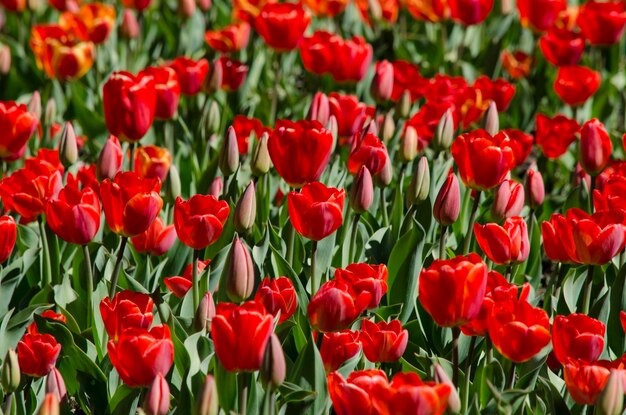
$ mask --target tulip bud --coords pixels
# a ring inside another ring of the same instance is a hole
[[[451,147],[454,137],[454,121],[452,111],[451,109],[448,109],[441,118],[438,124],[433,140],[433,144],[436,149],[441,150],[445,150]]]
[[[367,127],[364,132],[363,135],[369,134],[370,133],[374,135],[378,136],[378,127],[376,122],[374,119],[370,119],[368,123],[367,122]]]
[[[286,364],[283,349],[279,339],[273,332],[267,344],[264,357],[261,366],[259,375],[262,383],[267,387],[274,389],[278,388],[284,381],[286,376]]]
[[[495,101],[490,101],[488,108],[485,114],[484,121],[484,128],[486,132],[493,136],[499,132],[499,116],[497,107]]]
[[[107,178],[112,180],[117,173],[121,171],[123,159],[123,151],[117,137],[111,135],[101,150],[96,167],[96,175],[98,180],[103,180]]]
[[[13,349],[9,349],[7,353],[4,361],[2,366],[1,377],[1,383],[6,393],[11,393],[15,392],[18,388],[20,384],[21,374],[17,354]]]
[[[458,179],[451,169],[448,175],[436,198],[433,210],[433,214],[436,221],[443,226],[448,226],[454,223],[458,218],[460,210],[460,191]]]
[[[46,107],[44,114],[44,121],[45,125],[52,125],[54,121],[56,118],[57,113],[57,109],[56,102],[54,98],[50,98],[47,102]]]
[[[418,152],[418,135],[416,130],[413,126],[408,126],[401,141],[401,147],[398,153],[399,157],[401,161],[407,163],[413,160],[417,156]]]
[[[207,333],[211,331],[211,326],[212,320],[215,316],[216,312],[215,304],[211,293],[207,291],[201,300],[195,315],[194,322],[194,328],[198,331],[205,329]]]
[[[533,169],[529,169],[526,174],[525,191],[527,198],[527,202],[531,209],[535,209],[540,206],[543,202],[545,197],[545,189],[543,179],[541,173],[538,171]]]
[[[214,196],[218,198],[222,195],[224,184],[223,185],[223,180],[221,176],[218,176],[212,181],[208,194]]]
[[[210,10],[212,5],[212,1],[210,0],[197,0],[197,4],[200,9],[204,12],[206,12]]]
[[[234,128],[231,126],[228,130],[219,155],[219,168],[225,176],[229,176],[235,172],[239,165],[239,153],[237,141],[237,136]]]
[[[58,149],[60,161],[66,168],[72,165],[77,161],[78,157],[78,149],[76,139],[76,135],[73,127],[71,122],[66,122],[62,131]]]
[[[407,194],[407,200],[410,205],[415,205],[428,199],[430,187],[430,172],[427,158],[422,156],[418,162],[416,174],[413,175]]]
[[[181,195],[181,181],[179,173],[176,166],[173,164],[171,164],[169,170],[165,183],[165,190],[167,195],[170,200],[174,200]]]
[[[331,132],[333,139],[333,143],[331,152],[334,152],[336,148],[338,141],[338,125],[336,117],[333,115],[331,115],[326,126],[326,129]]]
[[[254,150],[253,155],[251,159],[251,167],[252,173],[256,176],[260,176],[266,174],[269,170],[271,166],[271,160],[268,149],[268,145],[269,135],[267,132],[263,132]]]
[[[514,8],[514,4],[513,0],[502,0],[501,3],[501,14],[503,15],[507,15],[513,12]]]
[[[390,113],[387,113],[384,118],[382,128],[381,137],[383,141],[383,142],[387,143],[393,136],[395,132],[395,123]]]
[[[38,415],[60,415],[60,404],[54,393],[47,393],[41,406],[38,412]]]
[[[191,18],[195,12],[196,8],[196,4],[195,0],[178,0],[178,11],[179,15],[183,18]]]
[[[442,384],[446,384],[450,386],[451,392],[448,398],[448,408],[452,413],[456,413],[460,412],[461,404],[457,389],[446,372],[445,371],[442,366],[437,363],[433,364],[434,370],[434,379],[436,383]]]
[[[168,413],[170,401],[170,389],[168,383],[161,373],[158,373],[154,379],[149,389],[144,401],[143,409],[147,415],[165,415]]]
[[[608,133],[603,124],[598,119],[592,119],[584,124],[581,130],[580,149],[580,163],[582,168],[591,176],[595,176],[601,173],[609,161],[612,150],[612,144]]]
[[[394,69],[392,64],[388,60],[383,60],[376,64],[374,77],[370,86],[370,92],[375,101],[380,102],[384,102],[390,99],[392,94],[394,82]]]
[[[219,90],[222,86],[223,74],[223,66],[215,61],[210,67],[207,75],[205,80],[204,91],[208,94],[212,94]]]
[[[383,188],[388,186],[391,182],[393,178],[393,172],[391,163],[390,158],[387,158],[386,162],[384,166],[380,172],[374,176],[375,181],[377,186]]]
[[[212,100],[209,106],[209,109],[205,118],[205,132],[208,134],[214,134],[219,131],[221,119],[220,110],[219,106],[216,101]]]
[[[350,205],[355,212],[359,214],[366,212],[372,205],[374,197],[373,183],[371,174],[366,166],[361,166],[354,178],[350,191]]]
[[[11,68],[11,51],[9,46],[2,44],[0,47],[0,74],[4,75],[8,74]]]
[[[622,414],[624,407],[624,385],[623,387],[625,373],[621,370],[611,369],[611,371],[607,382],[596,402],[595,409],[595,413],[599,415],[618,415]]]
[[[243,242],[235,234],[224,268],[225,275],[223,279],[226,283],[226,291],[229,298],[232,302],[240,302],[245,300],[252,294],[254,287],[254,282],[255,278],[253,261],[250,252]]]
[[[325,125],[329,122],[330,112],[329,101],[328,96],[321,92],[317,92],[314,96],[311,104],[308,111],[307,116],[307,120],[311,121],[316,120],[320,122],[321,124]]]
[[[32,95],[31,99],[28,105],[29,112],[31,112],[35,114],[37,119],[40,120],[42,116],[42,106],[40,93],[38,91],[34,91]]]
[[[494,201],[492,206],[491,212],[495,220],[503,220],[510,217],[519,215],[524,205],[524,190],[522,185],[512,180],[504,180],[496,191]]]
[[[255,182],[251,181],[240,197],[235,208],[233,220],[235,229],[241,233],[246,233],[250,231],[254,225],[256,214],[256,193],[254,183]]]
[[[51,393],[55,394],[56,398],[60,402],[64,399],[67,394],[67,392],[63,377],[56,367],[46,375],[46,393]]]
[[[217,390],[215,381],[213,375],[207,375],[204,382],[202,390],[197,400],[195,415],[217,415],[219,410]]]
[[[396,112],[399,118],[405,119],[409,117],[411,109],[411,105],[412,105],[410,93],[407,89],[402,94],[396,106]]]
[[[383,16],[383,12],[382,7],[379,1],[377,0],[367,0],[368,8],[370,14],[373,20],[376,21],[380,20]]]
[[[128,39],[133,39],[138,37],[140,29],[136,16],[133,11],[129,9],[125,9],[123,15],[120,31],[122,36]]]

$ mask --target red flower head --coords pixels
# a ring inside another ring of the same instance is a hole
[[[168,174],[171,163],[171,156],[167,148],[150,145],[148,146],[142,146],[135,149],[135,157],[134,170],[143,178],[157,178],[162,182],[165,180]]]
[[[438,415],[443,415],[447,408],[449,397],[452,391],[452,387],[448,384],[442,383],[438,384],[433,382],[423,382],[417,373],[397,373],[394,377],[390,385],[390,392],[391,396],[388,401],[390,408],[390,413],[397,415],[408,415],[415,414],[417,408],[419,408],[420,413]]]
[[[600,211],[590,215],[578,208],[572,208],[567,211],[566,218],[571,231],[572,238],[574,245],[574,251],[570,251],[570,255],[579,263],[584,264],[603,265],[608,262],[624,248],[626,241],[625,213],[621,211]],[[557,241],[560,245],[564,244],[562,239]]]
[[[389,157],[387,151],[385,144],[375,135],[371,133],[356,133],[352,145],[353,148],[349,156],[347,164],[348,170],[351,174],[356,174],[362,165],[367,167],[371,174],[374,175],[380,172],[386,164]]]
[[[149,330],[145,328],[128,328],[121,333],[117,342],[109,341],[107,345],[108,354],[112,364],[125,384],[131,387],[149,386],[158,374],[167,375],[172,365],[174,357],[174,347],[168,325],[160,325]]]
[[[481,23],[486,19],[493,8],[494,2],[493,0],[453,0],[449,3],[450,5],[451,15],[453,19],[467,26]]]
[[[459,136],[452,144],[451,152],[459,171],[459,175],[466,186],[475,190],[489,190],[500,184],[516,163],[515,154],[509,144],[510,140],[506,133],[501,132],[492,137],[485,130],[479,129]]]
[[[152,0],[122,0],[122,3],[124,7],[133,9],[140,12],[148,8],[152,2]]]
[[[16,12],[20,13],[26,10],[27,5],[27,1],[25,0],[1,0],[0,3],[3,7],[5,9],[12,12]]]
[[[450,8],[447,1],[443,0],[403,0],[404,6],[415,19],[423,21],[436,22],[450,18]]]
[[[192,286],[193,263],[187,266],[183,272],[182,276],[176,276],[168,277],[164,278],[164,282],[167,287],[175,296],[182,299],[191,288]],[[199,276],[203,272],[210,262],[210,260],[206,260],[204,261],[198,261],[197,271]]]
[[[527,227],[525,220],[517,215],[509,218],[505,221],[504,226],[500,226],[494,223],[489,223],[484,225],[474,224],[474,232],[478,243],[482,251],[486,254],[489,259],[498,264],[520,263],[525,261],[528,257],[530,250]]]
[[[626,24],[626,7],[622,1],[613,1],[603,2],[590,0],[580,6],[576,22],[581,31],[583,36],[593,45],[612,45],[618,42],[622,35]]]
[[[96,177],[96,164],[90,164],[88,165],[81,165],[78,170],[76,175],[76,179],[80,185],[83,189],[88,187],[92,189],[99,197],[99,192],[100,184]],[[68,185],[73,178],[74,180],[73,175],[68,175]],[[72,177],[72,179],[69,178]]]
[[[562,101],[571,106],[578,106],[584,104],[599,88],[601,81],[600,73],[583,66],[563,66],[558,69],[557,76],[554,83],[554,89],[556,93]]]
[[[491,211],[493,217],[497,220],[502,220],[516,216],[519,216],[524,205],[525,196],[523,185],[512,180],[505,180],[498,188],[495,195]]]
[[[324,17],[334,17],[343,12],[348,4],[348,0],[303,0],[303,3],[312,11],[314,15]]]
[[[11,216],[4,215],[0,217],[0,264],[5,263],[10,256],[14,248],[16,242],[17,236],[17,229],[16,224],[14,220]]]
[[[256,16],[258,16],[263,6],[269,3],[276,3],[276,0],[233,0],[233,16],[235,20],[240,20],[248,22],[252,22]]]
[[[209,64],[207,60],[203,58],[197,61],[187,57],[179,57],[169,64],[169,65],[177,74],[180,85],[180,89],[183,94],[189,96],[196,95],[201,89],[209,70]]]
[[[211,335],[213,339],[217,357],[224,368],[230,372],[252,372],[260,369],[266,347],[273,329],[273,320],[271,314],[267,313],[263,305],[254,301],[244,302],[241,306],[230,303],[218,303],[216,310],[216,315],[212,321],[212,328]]]
[[[391,413],[388,408],[390,395],[387,377],[383,371],[372,369],[352,372],[346,380],[337,372],[331,372],[328,376],[328,389],[333,406],[333,408],[337,415],[372,415],[387,414]]]
[[[67,318],[62,314],[57,313],[52,310],[47,310],[40,314],[40,316],[46,319],[52,320],[59,321],[66,324]],[[27,328],[27,333],[32,334],[39,333],[38,328],[36,322],[32,322]]]
[[[125,141],[137,142],[145,135],[152,125],[156,108],[156,92],[154,79],[148,72],[141,72],[136,76],[124,71],[114,72],[103,86],[103,102],[106,125],[110,133]]]
[[[473,87],[481,92],[483,101],[487,102],[490,100],[496,104],[498,111],[502,112],[507,110],[515,94],[516,89],[514,85],[501,78],[494,80],[489,79],[488,77],[483,75],[478,77],[474,83]]]
[[[485,295],[487,280],[487,268],[478,255],[472,253],[467,256],[460,256],[447,260],[435,260],[429,267],[422,270],[419,279],[419,291],[418,298],[422,305],[439,326],[452,327],[460,326],[475,318],[478,314]]]
[[[244,21],[233,23],[221,29],[208,31],[205,34],[205,40],[210,47],[222,53],[234,53],[246,48],[249,40],[250,30],[250,24]]]
[[[130,328],[148,329],[151,325],[153,321],[153,311],[154,303],[149,295],[126,290],[118,292],[114,297],[112,302],[107,296],[101,302],[99,307],[101,316],[106,330],[111,340],[117,342],[121,334],[126,330]]]
[[[626,333],[626,311],[620,311],[620,319],[622,327],[625,333]]]
[[[323,333],[335,332],[343,330],[349,327],[360,314],[365,310],[371,299],[371,293],[364,291],[358,294],[348,285],[342,281],[332,280],[323,284],[317,292],[311,299],[308,306],[307,313],[309,321],[313,328]]]
[[[576,135],[580,130],[580,125],[574,120],[559,114],[552,119],[543,114],[537,114],[536,119],[536,139],[537,145],[542,151],[547,158],[552,159],[558,158],[566,152],[571,143],[576,140]]]
[[[561,66],[576,65],[580,60],[584,51],[585,45],[584,38],[578,33],[565,29],[553,28],[541,37],[539,41],[539,46],[546,60],[556,66]]]
[[[100,192],[103,208],[108,226],[115,233],[129,237],[136,236],[143,233],[147,230],[158,215],[164,203],[159,194],[161,185],[159,178],[149,179],[144,179],[134,172],[121,172],[116,175],[114,180],[106,179],[101,184]]]
[[[384,264],[376,265],[371,265],[364,263],[356,263],[348,265],[345,269],[336,269],[335,274],[335,279],[345,283],[351,287],[357,295],[365,292],[371,294],[371,300],[367,307],[369,309],[374,309],[378,306],[382,298],[387,292],[387,284],[388,272],[387,268]]]
[[[309,13],[302,7],[301,3],[269,3],[264,6],[254,21],[255,29],[264,40],[268,46],[281,52],[295,49],[298,45],[303,35],[311,20]]]
[[[626,210],[626,177],[619,175],[613,174],[602,187],[602,189],[595,189],[593,197],[595,209],[596,211],[607,210]]]
[[[363,319],[362,324],[362,330],[360,334],[360,339],[363,347],[363,351],[367,359],[372,362],[396,362],[401,358],[407,346],[409,337],[408,331],[402,329],[402,323],[398,320],[393,320],[389,323],[382,321],[376,324],[367,319]]]
[[[503,143],[511,148],[515,156],[515,165],[518,166],[524,163],[530,154],[533,146],[534,138],[532,135],[517,129],[505,129],[500,132],[505,135]]]
[[[334,116],[337,122],[339,137],[345,142],[349,142],[356,133],[362,130],[368,118],[370,119],[375,116],[375,108],[367,105],[359,101],[357,96],[351,95],[344,95],[334,92],[329,95],[329,101],[330,115]]]
[[[179,197],[176,200],[174,208],[174,223],[178,237],[184,244],[194,249],[203,249],[217,241],[221,235],[230,212],[229,206],[227,202],[218,200],[215,196],[196,194],[186,201]]]
[[[279,120],[268,141],[268,149],[272,162],[280,176],[291,186],[298,187],[306,183],[318,180],[328,163],[332,151],[333,141],[332,133],[316,121],[303,121],[294,122],[287,120]]]
[[[157,216],[154,221],[144,233],[131,238],[131,242],[138,253],[149,254],[155,256],[160,256],[167,252],[172,246],[176,240],[176,232],[173,224],[166,226],[161,218]]]
[[[227,91],[237,91],[245,81],[247,75],[250,67],[239,61],[230,59],[226,56],[222,56],[213,64],[221,66],[222,79],[221,88]]]
[[[272,132],[268,127],[264,127],[260,120],[253,118],[249,118],[243,115],[236,115],[233,120],[232,126],[234,129],[236,134],[239,154],[244,155],[249,153],[250,147],[249,139],[253,131],[258,140],[265,131]]]
[[[34,377],[41,377],[45,376],[55,367],[57,359],[61,350],[61,346],[54,337],[48,334],[32,333],[26,333],[17,345],[17,352],[20,371],[24,374]]]
[[[606,362],[598,362],[592,363],[579,360],[571,359],[563,366],[563,375],[567,389],[573,400],[578,403],[584,405],[594,405],[607,383],[610,375],[610,370],[607,366]]]
[[[537,31],[544,31],[553,27],[560,14],[566,10],[567,6],[567,0],[518,0],[517,5],[522,25],[526,27],[530,27]]]
[[[563,364],[567,363],[570,358],[583,360],[587,362],[595,362],[600,356],[604,346],[605,325],[600,321],[587,316],[583,314],[571,314],[568,316],[557,315],[554,319],[552,337],[552,341],[554,353],[559,362]]]
[[[59,21],[59,25],[65,30],[75,36],[82,41],[89,41],[98,44],[104,43],[108,38],[115,24],[115,8],[111,5],[97,2],[82,5],[77,12],[68,11],[61,14]]]
[[[533,63],[533,57],[525,52],[518,50],[513,52],[506,50],[504,50],[501,56],[502,65],[504,70],[508,73],[511,78],[516,79],[526,78],[529,74]]]
[[[359,331],[344,330],[336,333],[324,333],[320,353],[327,374],[338,369],[348,360],[357,355],[361,350],[361,344],[359,340]]]
[[[419,111],[410,118],[406,123],[406,127],[410,126],[416,129],[418,137],[418,151],[422,151],[432,140],[437,129],[438,124],[447,111],[451,111],[453,122],[453,128],[457,127],[460,121],[459,113],[455,109],[455,104],[446,101],[440,102],[427,100],[425,104],[420,107]]]
[[[362,19],[369,25],[373,24],[372,18],[376,18],[378,20],[382,20],[389,23],[395,23],[398,17],[400,6],[399,0],[355,0],[355,4],[359,10]],[[375,8],[376,12],[369,10]]]
[[[294,314],[297,308],[297,301],[296,292],[293,284],[289,278],[285,277],[281,277],[274,279],[267,277],[262,281],[257,290],[254,300],[264,305],[267,311],[275,317],[280,313],[279,323],[286,321]]]
[[[168,120],[174,117],[177,111],[180,97],[181,89],[176,71],[170,67],[148,67],[143,72],[152,76],[154,80],[154,84],[156,92],[156,97],[155,118],[161,120]]]
[[[391,98],[394,102],[398,102],[405,91],[409,91],[412,103],[423,96],[427,87],[427,80],[421,76],[418,66],[407,61],[401,60],[396,61],[392,62],[393,68],[393,86]]]
[[[333,233],[341,226],[343,219],[343,209],[345,197],[345,191],[342,189],[330,188],[319,182],[312,182],[304,186],[299,192],[293,191],[288,194],[288,208],[290,221],[297,232],[301,235],[307,238],[318,242]]]
[[[553,214],[549,221],[544,221],[541,226],[543,243],[546,255],[553,261],[562,262],[577,262],[577,258],[576,254],[571,225],[567,219],[562,214]]]
[[[580,165],[589,175],[596,176],[605,168],[609,161],[613,149],[611,140],[605,127],[599,120],[594,118],[584,124],[581,130],[580,151]]]
[[[38,120],[36,114],[29,111],[25,104],[18,104],[12,101],[0,102],[0,129],[3,133],[0,139],[0,158],[5,160],[12,161],[22,157],[24,153],[26,143],[38,128]]]

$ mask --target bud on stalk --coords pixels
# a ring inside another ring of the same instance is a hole
[[[218,402],[219,402],[216,385],[213,375],[207,375],[200,395],[197,397],[195,415],[217,415],[219,410]]]
[[[264,357],[261,365],[260,374],[261,383],[272,389],[276,389],[284,382],[286,375],[286,364],[283,350],[279,338],[273,332],[267,344]]]
[[[235,207],[233,220],[236,231],[242,233],[248,233],[254,225],[256,216],[256,193],[254,183],[255,182],[251,181],[240,197]]]
[[[263,132],[258,142],[254,149],[253,155],[251,159],[251,170],[254,175],[259,176],[266,174],[269,170],[271,166],[271,160],[268,149],[268,144],[269,136],[267,132]]]
[[[407,200],[410,205],[415,205],[428,199],[430,187],[430,173],[427,157],[421,157],[417,164],[417,171],[413,176],[407,192]]]
[[[366,212],[372,205],[374,197],[373,183],[371,174],[366,166],[361,166],[354,178],[354,180],[350,189],[350,205],[355,212],[359,214]]]
[[[165,415],[169,412],[170,396],[170,389],[168,383],[161,373],[158,373],[154,379],[149,389],[144,401],[143,409],[147,415]]]
[[[17,354],[14,349],[9,349],[7,353],[2,366],[1,377],[1,382],[2,386],[6,393],[12,393],[16,391],[20,385],[21,375]]]
[[[75,132],[71,122],[66,122],[62,131],[58,149],[60,160],[64,167],[68,168],[76,162],[78,158],[78,150]]]
[[[235,172],[239,165],[239,153],[236,133],[232,125],[228,130],[219,155],[219,165],[220,169],[225,176],[229,176]]]
[[[460,210],[460,189],[458,180],[453,171],[450,171],[446,180],[440,190],[435,201],[433,213],[435,219],[441,226],[448,226],[454,223],[458,218]]]
[[[245,300],[252,294],[254,287],[254,282],[255,276],[253,263],[251,255],[248,249],[242,241],[235,234],[224,268],[224,275],[223,280],[226,284],[226,291],[230,300],[237,303]]]

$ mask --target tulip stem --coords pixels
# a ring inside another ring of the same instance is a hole
[[[239,375],[241,381],[240,385],[239,408],[240,414],[245,415],[247,414],[247,402],[249,385],[248,378],[249,374],[245,372],[240,372]]]
[[[311,296],[315,295],[317,291],[318,287],[318,282],[316,276],[316,258],[318,241],[312,241],[311,246]]]
[[[509,370],[507,381],[506,385],[507,389],[511,389],[514,387],[515,383],[515,374],[516,364],[513,362],[511,362],[511,366]]]
[[[441,226],[440,240],[439,243],[439,259],[441,260],[445,260],[446,258],[446,238],[447,226]]]
[[[472,336],[471,339],[465,369],[464,389],[463,393],[462,406],[461,413],[465,413],[468,406],[469,400],[469,394],[470,376],[472,368],[472,362],[474,355],[477,338],[477,336]]]
[[[135,147],[135,143],[130,143],[129,146],[130,155],[129,160],[129,169],[127,169],[131,172],[134,171]]]
[[[275,59],[273,64],[275,72],[274,84],[273,84],[271,104],[271,120],[272,126],[276,121],[277,117],[278,103],[278,92],[280,84],[282,73],[282,58],[281,60],[282,54],[279,52],[275,52]]]
[[[458,387],[459,381],[459,354],[458,345],[460,333],[460,327],[453,327],[452,330],[453,339],[452,346],[452,350],[453,356],[452,354],[453,366],[453,382],[456,388]]]
[[[585,285],[583,302],[582,309],[582,314],[588,315],[590,310],[591,295],[592,291],[594,271],[594,265],[590,264],[588,267],[587,276]]]
[[[589,205],[589,213],[592,214],[594,213],[593,195],[596,185],[596,176],[591,176],[590,184],[588,200]]]
[[[380,191],[380,204],[382,212],[383,220],[385,227],[389,227],[389,218],[387,210],[385,195],[385,188],[381,186]]]
[[[480,203],[480,199],[482,192],[477,190],[475,196],[473,203],[472,209],[469,221],[469,223],[464,242],[463,254],[465,255],[469,253],[472,238],[473,234],[473,229],[478,209]],[[471,191],[469,188],[465,191]]]
[[[192,290],[193,302],[194,310],[197,310],[200,302],[200,297],[198,277],[198,265],[199,259],[203,252],[203,250],[194,250],[193,260],[192,281]]]
[[[356,213],[353,218],[350,246],[349,249],[349,254],[348,261],[351,263],[357,260],[353,257],[356,251],[356,247],[358,232],[358,227],[361,214]]]
[[[44,283],[46,286],[51,284],[52,280],[52,270],[51,261],[48,242],[45,227],[45,225],[41,216],[38,217],[38,222],[42,246],[43,264]]]
[[[116,291],[118,281],[125,249],[127,243],[128,237],[124,236],[121,239],[120,245],[117,256],[116,261],[111,279],[111,283],[109,293],[109,299],[112,301]]]
[[[86,271],[86,281],[87,303],[87,327],[91,327],[92,323],[92,306],[93,284],[94,284],[93,277],[92,265],[91,260],[89,249],[87,244],[82,246],[83,250],[85,271]]]
[[[294,254],[295,234],[295,230],[292,224],[289,221],[289,226],[287,231],[288,233],[287,248],[286,257],[287,261],[292,268],[294,267],[293,260]]]

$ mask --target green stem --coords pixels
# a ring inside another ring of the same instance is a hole
[[[89,327],[93,324],[92,319],[92,299],[94,282],[93,279],[93,273],[91,259],[89,249],[87,243],[81,247],[83,248],[84,262],[86,274],[86,280],[87,302],[87,327]]]
[[[596,186],[596,176],[591,176],[590,186],[589,191],[589,202],[588,200],[589,206],[589,213],[591,214],[595,213],[594,212],[593,193]]]
[[[198,277],[198,265],[199,259],[203,252],[203,250],[194,250],[193,260],[192,281],[192,290],[193,302],[194,310],[197,310],[200,302],[200,295]]]
[[[240,385],[239,407],[239,411],[241,415],[247,415],[247,402],[249,385],[248,378],[249,374],[245,372],[240,372],[239,375],[241,380]]]
[[[386,201],[385,196],[385,188],[381,186],[380,191],[380,206],[382,211],[383,221],[385,227],[389,227],[389,218],[388,214]]]
[[[356,213],[353,218],[352,230],[351,234],[351,238],[349,250],[349,254],[348,261],[351,263],[357,260],[354,258],[354,254],[356,251],[356,247],[358,232],[358,226],[360,218],[360,214]]]
[[[452,354],[453,366],[453,382],[456,388],[459,384],[459,354],[458,345],[460,333],[460,327],[453,327],[452,330],[453,339],[452,346],[452,350],[453,356]]]
[[[48,242],[45,227],[42,216],[38,216],[38,222],[42,246],[43,264],[44,283],[46,286],[52,284],[52,269]]]
[[[439,259],[441,260],[445,260],[446,256],[446,238],[447,226],[441,226],[440,238],[439,245]]]
[[[590,310],[591,297],[593,282],[594,269],[595,269],[593,264],[588,265],[588,269],[584,292],[584,296],[583,300],[582,311],[583,314],[588,315]]]
[[[274,66],[275,72],[275,76],[274,83],[272,91],[271,108],[271,117],[270,121],[272,126],[276,122],[279,100],[278,95],[278,91],[280,84],[282,73],[282,68],[281,61],[282,53],[276,51],[275,56]]]
[[[289,222],[287,233],[288,232],[287,248],[286,257],[287,261],[293,269],[294,265],[293,260],[294,256],[295,234],[295,229],[291,223]]]
[[[515,374],[516,364],[513,362],[511,362],[511,366],[509,370],[506,387],[508,388],[506,389],[511,389],[514,387],[515,383]]]
[[[130,155],[129,160],[129,166],[128,170],[132,172],[133,171],[134,171],[135,150],[135,143],[130,143],[129,146]]]
[[[318,241],[312,241],[311,246],[311,296],[315,295],[318,289],[318,283],[316,273],[316,261],[317,247]]]
[[[461,413],[466,413],[469,401],[469,393],[470,377],[471,373],[474,354],[477,340],[477,336],[472,336],[470,343],[465,372],[464,387],[462,402],[462,406]]]
[[[124,254],[125,249],[128,239],[126,236],[122,236],[112,276],[111,277],[111,283],[109,291],[109,299],[112,301],[116,291],[118,281]]]
[[[465,255],[469,253],[472,238],[473,234],[473,229],[478,209],[480,202],[480,198],[482,194],[482,191],[477,191],[474,199],[471,214],[469,221],[469,224],[464,242],[463,254]],[[466,190],[469,192],[472,190],[468,189]]]

